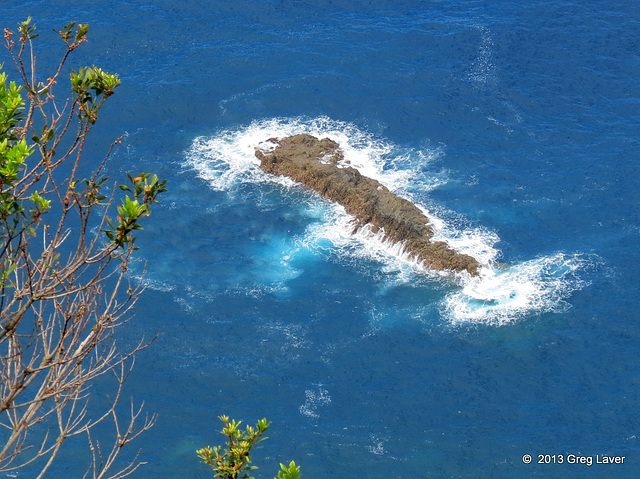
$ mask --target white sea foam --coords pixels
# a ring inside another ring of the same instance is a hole
[[[452,324],[475,323],[502,325],[510,323],[533,313],[558,312],[570,306],[564,301],[572,292],[586,285],[579,277],[579,271],[589,265],[590,260],[580,255],[570,255],[559,253],[509,266],[483,268],[480,277],[468,279],[463,288],[446,296],[442,303],[442,313]]]
[[[396,281],[401,283],[416,275],[433,276],[442,276],[444,273],[424,269],[412,256],[405,251],[403,244],[386,240],[383,229],[375,232],[367,225],[354,231],[354,218],[346,213],[340,205],[330,204],[325,208],[323,221],[310,224],[303,235],[297,239],[297,243],[304,248],[321,251],[337,252],[341,257],[349,257],[360,260],[366,260],[380,262],[385,273],[393,273],[393,277]]]
[[[445,276],[456,281],[460,288],[444,297],[440,308],[442,315],[453,324],[476,323],[499,325],[509,323],[532,313],[562,310],[567,306],[565,300],[571,293],[584,285],[579,276],[579,271],[588,261],[578,255],[553,254],[507,267],[494,266],[500,252],[496,246],[500,239],[494,232],[475,226],[468,226],[465,220],[442,208],[424,207],[417,198],[444,181],[440,175],[429,176],[422,172],[429,161],[443,153],[437,149],[403,150],[351,124],[321,117],[317,118],[278,118],[256,121],[247,126],[223,131],[213,136],[196,138],[187,154],[187,165],[192,168],[216,190],[229,190],[244,183],[276,182],[286,186],[295,185],[290,179],[265,174],[259,167],[259,161],[255,156],[255,148],[267,150],[273,147],[267,140],[305,132],[321,138],[329,137],[339,143],[344,153],[344,162],[356,168],[365,175],[376,179],[392,191],[414,202],[428,217],[434,229],[434,240],[446,242],[453,248],[477,259],[482,266],[480,277],[472,278],[467,273],[453,277],[449,274],[425,270],[405,252],[402,244],[385,241],[383,231],[375,232],[365,227],[354,232],[353,219],[341,206],[324,202],[315,203],[313,216],[319,220],[311,222],[303,234],[275,244],[271,252],[281,259],[272,263],[282,267],[269,269],[269,274],[284,275],[280,278],[270,278],[270,283],[279,284],[278,290],[287,291],[284,285],[288,278],[297,276],[300,272],[292,265],[294,260],[308,254],[335,254],[380,262],[385,281],[395,284],[416,284],[416,278],[437,278]]]
[[[324,388],[322,384],[317,384],[316,390],[310,389],[305,390],[305,403],[300,406],[299,409],[300,413],[305,416],[311,418],[319,418],[318,408],[329,405],[331,402],[331,398],[327,389]]]
[[[259,168],[259,161],[255,156],[256,147],[267,151],[274,146],[266,140],[273,138],[282,138],[295,134],[306,133],[322,138],[327,137],[339,143],[344,154],[344,163],[358,169],[362,174],[376,179],[392,190],[399,189],[409,183],[412,170],[402,169],[397,166],[408,158],[402,155],[387,158],[393,147],[388,143],[377,139],[372,135],[349,123],[332,120],[326,117],[310,119],[301,118],[278,118],[256,121],[245,127],[225,130],[211,137],[197,137],[187,153],[187,165],[197,171],[200,177],[208,181],[215,190],[225,190],[239,182],[254,182],[275,181],[274,177],[265,174]]]
[[[434,234],[433,241],[444,241],[457,251],[471,256],[477,260],[481,265],[491,265],[498,257],[500,252],[496,245],[500,240],[497,234],[485,228],[477,227],[464,227],[459,225],[454,226],[453,222],[444,221],[440,216],[451,216],[452,214],[448,212],[433,212],[423,207],[418,202],[417,205],[429,219]]]

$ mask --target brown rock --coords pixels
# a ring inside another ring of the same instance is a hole
[[[263,171],[276,175],[289,177],[316,191],[326,198],[342,205],[348,213],[357,219],[357,228],[370,223],[374,230],[384,229],[385,238],[395,242],[402,242],[406,251],[426,267],[437,270],[466,271],[473,276],[477,275],[480,265],[473,257],[455,251],[443,242],[432,242],[433,231],[428,218],[414,204],[392,193],[377,180],[364,176],[357,170],[351,167],[342,165],[343,155],[337,143],[327,138],[320,140],[310,135],[302,134],[280,139],[269,139],[278,146],[269,151],[256,150],[256,156],[261,162],[260,166]]]

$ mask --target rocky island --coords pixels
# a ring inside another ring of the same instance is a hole
[[[417,206],[391,192],[377,180],[364,176],[356,169],[345,164],[343,154],[336,142],[328,138],[320,139],[307,134],[299,134],[281,139],[268,139],[274,148],[266,150],[257,149],[255,153],[261,163],[260,168],[267,173],[288,177],[314,190],[326,198],[343,206],[348,214],[356,217],[356,229],[368,224],[376,231],[383,231],[384,239],[403,244],[404,251],[428,269],[462,272],[466,271],[473,276],[478,276],[480,265],[474,258],[451,249],[445,242],[432,240],[433,230],[428,219]]]

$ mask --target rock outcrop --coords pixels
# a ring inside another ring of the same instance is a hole
[[[426,267],[435,270],[466,271],[473,276],[478,275],[480,265],[473,257],[457,252],[441,241],[432,241],[433,232],[428,219],[417,206],[391,192],[377,180],[364,176],[356,169],[344,164],[343,154],[337,143],[327,138],[320,140],[308,134],[300,134],[280,139],[269,139],[276,147],[268,151],[256,150],[256,156],[261,162],[260,168],[267,173],[282,176],[286,176],[316,191],[326,198],[342,205],[347,213],[355,217],[357,222],[356,229],[370,223],[374,231],[383,230],[385,239],[403,243],[405,251]]]

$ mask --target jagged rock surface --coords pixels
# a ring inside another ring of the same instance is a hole
[[[256,156],[261,162],[260,168],[267,173],[282,176],[286,176],[316,191],[326,198],[342,205],[348,213],[357,219],[357,228],[370,223],[375,230],[383,229],[385,238],[394,242],[402,242],[406,251],[428,268],[437,270],[466,271],[473,276],[477,275],[480,265],[473,257],[457,252],[441,241],[432,242],[433,232],[428,219],[415,204],[392,193],[377,180],[364,176],[356,169],[343,164],[343,155],[337,143],[327,138],[320,140],[308,134],[300,134],[280,139],[270,139],[269,142],[276,144],[275,148],[269,151],[256,150]]]

